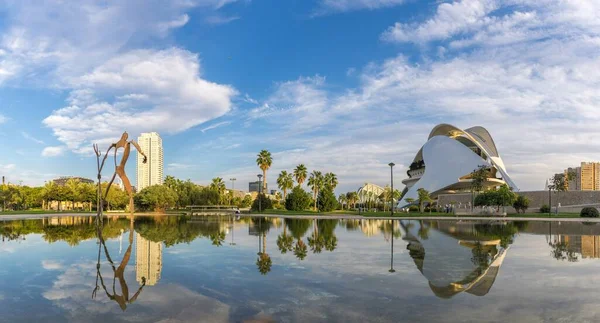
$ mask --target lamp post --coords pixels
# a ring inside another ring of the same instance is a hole
[[[390,166],[391,182],[391,216],[395,215],[394,214],[394,195],[393,176],[393,167],[396,165],[392,162],[388,164]]]
[[[236,180],[236,178],[230,178],[230,180],[232,183],[232,191],[230,204],[233,205],[234,192],[234,184]]]
[[[259,180],[259,190],[258,194],[259,206],[259,213],[262,213],[261,196],[262,185],[261,184],[261,180],[263,176],[262,174],[258,174],[257,176]]]

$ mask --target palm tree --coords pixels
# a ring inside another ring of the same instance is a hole
[[[344,204],[348,202],[346,194],[343,194],[343,193],[339,195],[338,200],[342,208],[343,211],[344,208]]]
[[[347,194],[346,192],[346,197],[349,204],[352,204],[352,207],[355,208],[355,204],[358,199],[358,194],[355,192],[348,192]]]
[[[287,190],[293,188],[293,179],[292,174],[291,174],[284,170],[279,175],[277,181],[278,186],[283,192],[283,198],[285,201],[287,194]]]
[[[299,164],[294,170],[293,174],[297,183],[298,183],[298,186],[301,186],[305,180],[307,176],[307,169],[305,165],[303,164]]]
[[[424,205],[427,201],[430,205],[432,201],[429,191],[428,191],[423,188],[421,188],[417,190],[418,194],[418,201],[420,213],[423,213]]]
[[[307,255],[307,247],[303,240],[299,239],[298,239],[293,249],[294,254],[299,260],[303,260]]]
[[[333,190],[336,188],[338,184],[338,180],[336,174],[329,172],[324,175],[324,182],[326,186]]]
[[[324,182],[322,173],[319,171],[313,171],[310,176],[308,180],[308,186],[312,188],[313,194],[314,202],[314,206],[315,212],[317,209],[317,198],[318,194],[322,187]]]
[[[71,210],[75,210],[75,202],[79,202],[81,189],[79,180],[72,178],[67,181],[65,185],[67,190],[67,195],[71,201],[72,205],[71,206]]]
[[[213,177],[212,181],[210,185],[210,189],[215,191],[219,193],[219,199],[222,201],[224,197],[225,196],[223,196],[226,189],[226,185],[222,178],[218,177],[214,178]]]
[[[263,191],[264,193],[267,189],[267,182],[266,171],[271,167],[272,163],[272,157],[270,152],[266,150],[261,150],[257,156],[256,162],[259,167],[263,172],[263,179],[264,177],[263,186]]]

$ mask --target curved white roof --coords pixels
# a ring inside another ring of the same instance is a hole
[[[493,167],[499,172],[503,180],[513,189],[518,189],[506,171],[505,166],[498,153],[497,147],[490,134],[485,128],[478,126],[464,130],[448,124],[440,124],[433,128],[426,143],[418,152],[415,160],[422,155],[425,166],[425,172],[417,182],[412,186],[398,206],[406,205],[406,198],[416,198],[418,188],[424,188],[433,194],[461,182],[461,178],[467,176],[481,165]],[[471,143],[482,151],[488,158],[484,159],[467,147],[464,143]]]

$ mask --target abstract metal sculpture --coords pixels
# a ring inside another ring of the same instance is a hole
[[[98,175],[98,217],[102,214],[103,202],[106,198],[113,182],[116,176],[118,175],[122,182],[126,191],[129,196],[129,207],[130,213],[133,213],[133,189],[125,171],[125,167],[129,157],[132,143],[139,153],[144,156],[143,163],[147,163],[147,157],[137,143],[133,140],[128,141],[128,136],[127,132],[124,132],[121,138],[118,142],[111,144],[106,153],[101,163],[100,162],[101,153],[97,145],[94,143],[94,150],[97,157]],[[114,157],[115,171],[107,187],[103,197],[102,198],[101,179],[101,175],[104,164],[110,152],[114,147]],[[119,164],[117,164],[117,153],[120,148],[124,149],[122,158]]]

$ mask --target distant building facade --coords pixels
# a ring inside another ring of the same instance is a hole
[[[136,232],[136,280],[142,285],[142,278],[146,280],[146,285],[153,286],[160,280],[162,268],[162,242],[154,242],[146,239]]]
[[[260,187],[263,182],[261,181],[255,181],[253,182],[249,182],[249,192],[259,192]],[[268,184],[267,186],[264,192],[268,192]]]
[[[72,179],[77,181],[81,183],[85,183],[87,184],[94,183],[94,181],[90,179],[80,177],[70,176],[65,176],[53,180],[54,184],[57,185],[61,186],[65,186],[68,181]]]
[[[154,185],[159,185],[163,183],[164,173],[164,161],[162,140],[159,134],[155,132],[151,132],[149,133],[142,133],[138,138],[138,144],[147,157],[147,162],[143,164],[143,157],[139,152],[137,155],[137,183],[136,187],[139,192],[146,187]]]
[[[571,167],[563,171],[566,177],[570,172],[574,175],[572,179],[567,182],[567,186],[568,190],[575,191],[600,191],[600,162],[582,162],[579,167]]]

